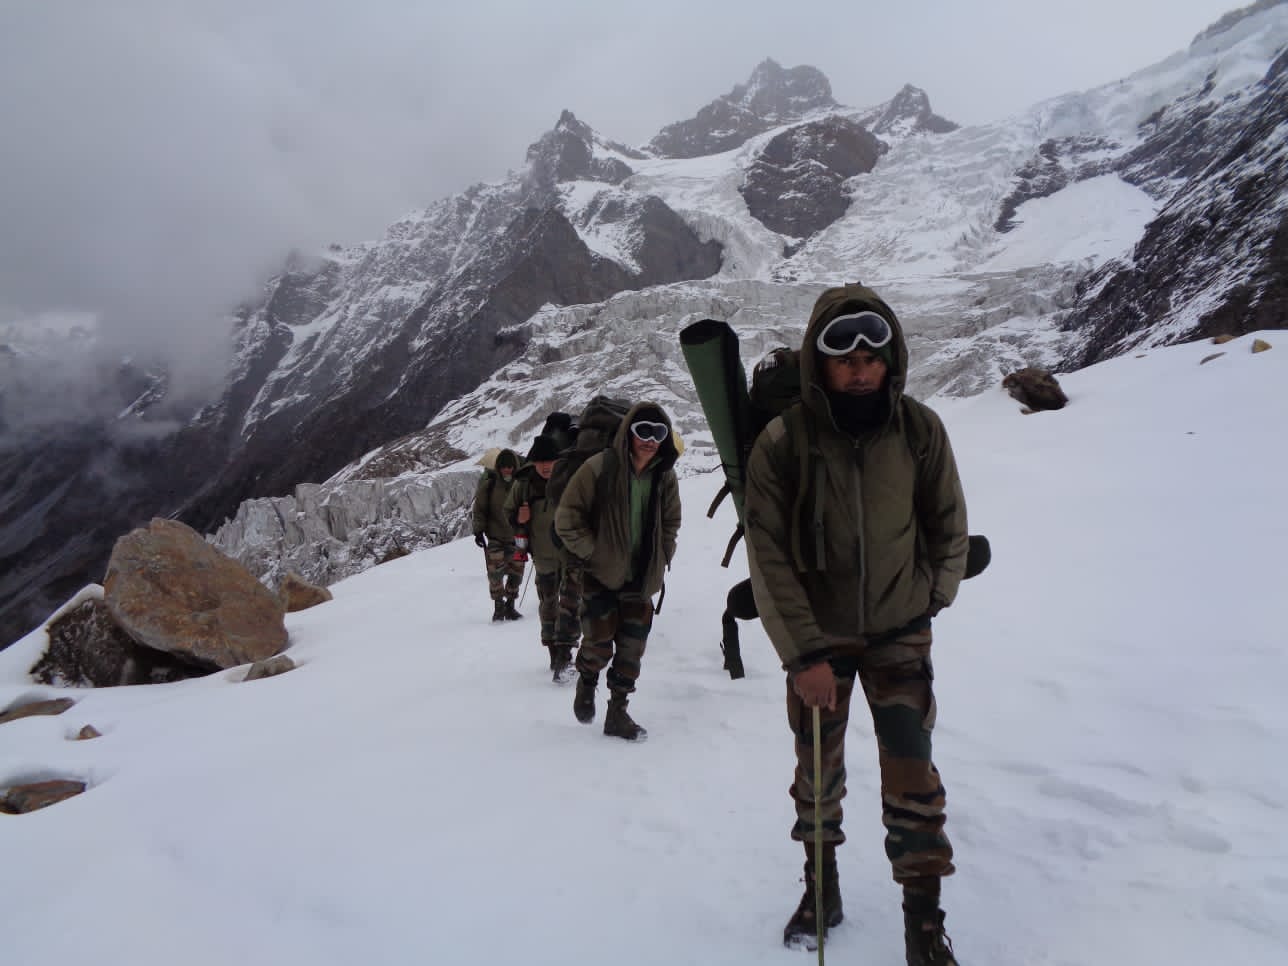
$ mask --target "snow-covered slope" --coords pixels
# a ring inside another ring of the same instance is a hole
[[[702,516],[719,480],[704,474],[681,481],[685,515],[664,608],[656,621],[631,711],[650,731],[648,743],[632,747],[573,720],[570,689],[551,685],[527,596],[519,623],[492,625],[481,556],[469,539],[413,554],[334,585],[335,601],[287,617],[297,671],[261,682],[239,684],[244,668],[178,684],[68,692],[32,685],[24,674],[43,642],[38,633],[0,654],[0,709],[21,697],[70,695],[79,702],[62,716],[0,724],[0,788],[25,779],[72,777],[88,782],[88,792],[37,814],[0,817],[0,853],[19,874],[0,909],[6,961],[32,966],[90,960],[100,965],[454,963],[779,964],[806,962],[780,946],[781,927],[800,896],[801,847],[789,841],[792,754],[777,660],[757,624],[742,625],[747,678],[729,681],[717,645],[725,589],[745,572],[717,567],[733,515]],[[1278,440],[1288,419],[1288,344],[1268,331],[1273,350],[1252,355],[1249,336],[1216,348],[1203,342],[1125,356],[1066,376],[1070,407],[1027,417],[1001,390],[939,401],[962,469],[973,530],[991,536],[994,561],[936,621],[937,762],[948,790],[948,826],[960,872],[944,886],[948,928],[962,961],[1000,966],[1277,965],[1288,960],[1288,844],[1281,832],[1288,788],[1279,760],[1288,738],[1281,604],[1288,525],[1281,483],[1288,466]],[[860,711],[850,723],[846,842],[838,856],[847,917],[826,946],[828,962],[901,962],[901,915],[881,843],[879,784],[870,724]],[[92,741],[68,741],[85,723],[105,734]],[[587,894],[608,896],[606,908],[587,913]]]

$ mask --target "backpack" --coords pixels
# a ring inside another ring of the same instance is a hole
[[[575,422],[567,414],[556,412],[548,416],[542,432],[567,443],[561,451],[546,486],[547,500],[556,508],[572,476],[593,455],[604,451],[606,462],[597,485],[606,487],[612,473],[611,459],[616,457],[611,445],[622,421],[631,408],[631,402],[598,394],[589,402]],[[555,533],[554,538],[557,548],[563,545]],[[595,505],[597,509],[603,500],[597,499]]]

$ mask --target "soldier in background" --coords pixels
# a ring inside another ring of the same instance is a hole
[[[522,616],[515,608],[515,601],[520,589],[527,554],[516,560],[514,529],[504,509],[519,462],[517,455],[511,449],[502,449],[497,456],[494,469],[486,469],[477,486],[473,506],[473,533],[476,544],[485,551],[486,570],[491,598],[494,604],[492,621],[517,620]]]
[[[537,589],[541,644],[548,649],[550,670],[555,681],[562,682],[571,675],[572,644],[557,637],[559,618],[559,594],[562,566],[561,554],[554,542],[555,505],[547,496],[547,486],[559,454],[558,443],[551,436],[537,435],[526,457],[527,463],[517,471],[505,503],[505,514],[517,535],[526,534],[535,577],[534,582]]]
[[[582,637],[576,665],[579,676],[572,710],[579,721],[589,723],[595,716],[594,694],[600,673],[606,666],[610,694],[603,733],[629,740],[643,740],[647,732],[626,713],[629,697],[634,691],[654,613],[652,597],[662,589],[664,573],[674,555],[682,515],[674,465],[679,454],[670,421],[659,405],[638,402],[622,420],[611,445],[590,458],[572,476],[556,510],[556,532],[568,552],[584,563]]]

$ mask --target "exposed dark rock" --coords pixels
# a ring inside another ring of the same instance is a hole
[[[1080,302],[1062,321],[1061,326],[1082,336],[1064,365],[1077,369],[1130,349],[1153,327],[1194,307],[1193,324],[1168,334],[1171,343],[1224,333],[1239,335],[1258,330],[1288,327],[1288,145],[1281,134],[1288,121],[1288,51],[1282,52],[1246,103],[1186,101],[1190,112],[1170,111],[1157,121],[1152,136],[1126,160],[1121,176],[1147,188],[1151,178],[1185,177],[1189,179],[1145,231],[1128,265],[1113,260],[1089,275],[1079,284]]]
[[[1049,370],[1033,367],[1027,367],[1006,375],[1002,382],[1003,388],[1007,390],[1008,394],[1032,411],[1057,410],[1061,409],[1067,404],[1068,400],[1056,378]]]
[[[647,196],[638,210],[639,242],[633,253],[641,269],[629,288],[643,288],[679,279],[706,278],[719,271],[722,258],[722,246],[716,241],[701,241],[691,227],[676,213],[657,197]]]
[[[51,780],[10,787],[0,799],[0,813],[13,814],[22,814],[32,812],[52,805],[84,792],[86,787],[84,782],[72,780]]]
[[[1039,147],[1037,155],[1015,172],[1015,186],[1002,203],[994,227],[996,231],[1005,233],[1016,227],[1014,216],[1020,205],[1029,200],[1051,196],[1071,184],[1107,173],[1113,168],[1110,162],[1102,160],[1082,161],[1082,156],[1108,151],[1115,147],[1113,143],[1097,137],[1080,137],[1045,141]]]
[[[102,736],[102,733],[92,725],[88,724],[80,729],[76,736],[75,740],[91,740]]]
[[[100,598],[89,598],[48,625],[49,646],[28,673],[41,683],[80,687],[107,687],[121,685],[170,682],[204,674],[209,670],[185,664],[173,656],[142,646],[119,627]]]
[[[74,705],[75,701],[69,698],[29,701],[15,704],[0,713],[0,724],[6,723],[26,717],[37,716],[55,716],[63,713]]]
[[[593,180],[617,184],[630,176],[632,172],[629,166],[618,158],[594,157],[595,132],[587,125],[577,120],[571,112],[565,110],[554,128],[528,148],[527,159],[530,177],[535,184],[547,187],[557,183],[578,180]],[[615,144],[614,149],[624,153],[639,154]]]
[[[772,138],[749,168],[741,192],[751,214],[774,232],[797,238],[805,238],[823,229],[841,217],[848,208],[850,199],[843,185],[847,178],[871,171],[886,148],[876,137],[855,122],[837,115],[820,121],[804,123]]]
[[[663,157],[690,158],[719,153],[741,145],[750,137],[780,125],[803,118],[812,111],[836,107],[827,78],[814,67],[806,66],[784,69],[771,59],[766,59],[754,69],[748,83],[734,87],[732,91],[703,107],[693,119],[666,126],[650,142],[650,150]]]

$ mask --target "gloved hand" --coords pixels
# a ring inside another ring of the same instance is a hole
[[[487,542],[483,531],[474,532],[474,541],[479,548],[486,548]]]

